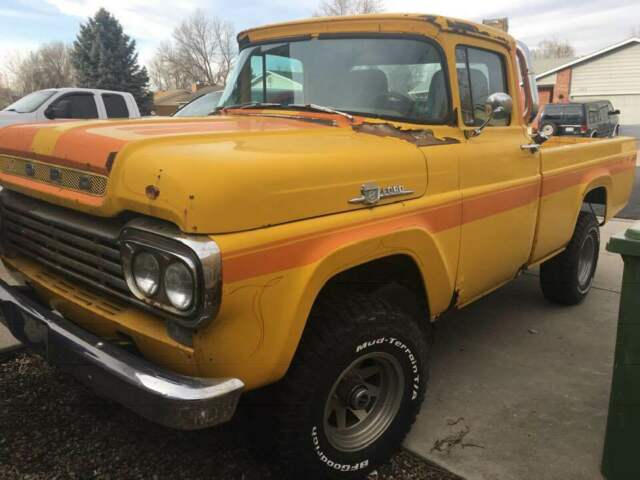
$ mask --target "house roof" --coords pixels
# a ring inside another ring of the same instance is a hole
[[[533,59],[533,71],[537,73],[539,72],[542,73],[547,72],[556,68],[557,67],[576,60],[576,57],[564,57],[560,58],[551,58]]]
[[[540,79],[557,72],[592,59],[618,49],[634,43],[636,44],[640,44],[640,37],[633,37],[621,42],[607,47],[582,57],[577,58],[549,69],[540,73],[536,76],[536,79]]]
[[[290,88],[295,89],[302,90],[302,85],[298,82],[288,77],[273,71],[269,71],[267,74],[267,78],[271,77],[284,83],[290,85]],[[262,81],[264,75],[260,74],[260,75],[254,78],[250,84],[255,85]]]

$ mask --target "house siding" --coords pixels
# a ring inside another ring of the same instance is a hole
[[[571,85],[571,96],[615,95],[628,94],[640,94],[640,44],[635,43],[622,47],[618,50],[574,66]]]

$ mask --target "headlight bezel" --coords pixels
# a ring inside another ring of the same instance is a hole
[[[185,328],[194,329],[201,327],[216,317],[220,307],[222,277],[220,251],[216,243],[205,235],[190,235],[182,233],[174,225],[148,218],[139,218],[127,224],[120,234],[121,255],[124,276],[128,287],[136,299],[146,304],[161,316]],[[166,268],[175,261],[183,262],[191,274],[194,286],[192,305],[186,310],[175,308],[167,298],[164,287],[164,276]],[[143,251],[149,252],[155,255],[161,265],[160,286],[154,296],[148,297],[138,289],[133,274],[133,257]]]

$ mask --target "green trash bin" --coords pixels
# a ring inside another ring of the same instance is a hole
[[[608,251],[621,254],[624,261],[624,268],[615,354],[609,410],[603,456],[602,473],[609,480],[640,480],[640,223],[636,223],[625,232],[612,237],[607,246]]]

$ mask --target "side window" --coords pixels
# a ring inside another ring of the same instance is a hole
[[[506,67],[502,56],[494,52],[460,45],[456,50],[457,73],[463,117],[465,125],[472,126],[479,126],[488,118],[489,112],[485,112],[485,102],[491,94],[500,92],[508,93],[506,77]],[[510,124],[510,117],[494,118],[489,125],[494,126],[505,126]]]
[[[105,107],[108,118],[129,118],[129,114],[125,99],[121,95],[113,94],[103,94],[102,97]]]
[[[589,124],[595,125],[599,123],[600,122],[599,113],[598,107],[596,105],[588,106]]]
[[[277,47],[272,50],[285,55],[279,55],[263,52],[251,57],[251,101],[260,102],[286,104],[304,104],[304,71],[302,62],[297,59],[287,56],[289,52],[280,52],[287,47]]]
[[[603,104],[600,108],[600,119],[601,123],[609,123],[609,116],[608,114],[610,110],[607,104]]]
[[[53,106],[56,112],[56,118],[77,119],[94,119],[98,118],[98,113],[93,94],[69,94],[56,101]]]

